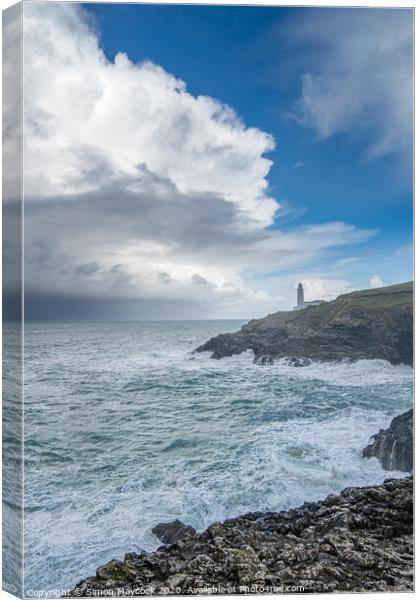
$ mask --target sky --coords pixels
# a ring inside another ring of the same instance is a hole
[[[170,319],[253,318],[294,306],[298,280],[304,283],[306,300],[330,299],[349,291],[412,280],[412,11],[404,9],[350,9],[46,3],[31,2],[24,5],[25,211],[25,314],[27,318]]]

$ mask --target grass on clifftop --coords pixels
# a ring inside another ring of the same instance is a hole
[[[343,295],[338,297],[337,301],[344,302],[349,305],[361,305],[367,308],[387,308],[404,304],[408,304],[413,302],[413,282],[407,282],[401,284],[358,291]]]
[[[339,313],[345,312],[353,307],[358,306],[372,310],[384,308],[390,308],[407,304],[412,304],[413,300],[413,282],[407,282],[400,284],[357,291],[341,295],[336,299],[318,306],[311,306],[301,310],[281,311],[269,315],[261,319],[252,320],[241,328],[244,331],[261,331],[273,328],[279,328],[291,321],[297,320],[305,322],[320,322],[331,318]]]

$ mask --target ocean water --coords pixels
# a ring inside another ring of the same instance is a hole
[[[410,408],[412,401],[412,369],[378,360],[349,363],[314,364],[301,368],[290,367],[283,360],[271,366],[256,366],[250,353],[215,361],[206,354],[191,354],[192,349],[215,334],[239,329],[241,321],[199,321],[193,322],[28,322],[25,332],[25,589],[32,590],[73,587],[79,580],[94,573],[97,566],[128,551],[153,550],[161,544],[150,531],[157,523],[177,518],[201,531],[210,524],[248,511],[288,509],[305,501],[320,499],[347,486],[373,484],[404,473],[384,471],[376,459],[363,460],[360,453],[372,434],[389,425],[392,417]]]

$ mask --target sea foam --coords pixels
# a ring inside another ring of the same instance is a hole
[[[194,347],[215,334],[238,329],[240,322],[112,323],[30,323],[26,330],[26,375],[25,424],[27,461],[25,475],[25,500],[26,586],[35,589],[71,586],[111,558],[121,558],[127,551],[154,550],[160,543],[151,531],[155,524],[177,518],[201,531],[213,522],[250,511],[281,510],[320,498],[349,486],[373,484],[404,473],[384,471],[376,459],[364,460],[360,454],[378,428],[387,427],[392,417],[408,409],[412,401],[412,368],[392,365],[381,360],[319,364],[296,368],[283,361],[264,367],[253,364],[252,352],[215,361],[207,354],[190,354]]]

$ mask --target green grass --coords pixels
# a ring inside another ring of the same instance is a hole
[[[300,322],[314,325],[329,321],[331,318],[344,314],[353,307],[358,306],[368,309],[377,310],[382,308],[386,309],[407,304],[413,304],[413,281],[400,284],[372,289],[362,290],[339,296],[337,299],[317,306],[295,311],[281,311],[271,314],[264,318],[251,321],[241,329],[245,331],[262,331],[273,328],[280,328],[290,321],[297,320]]]

